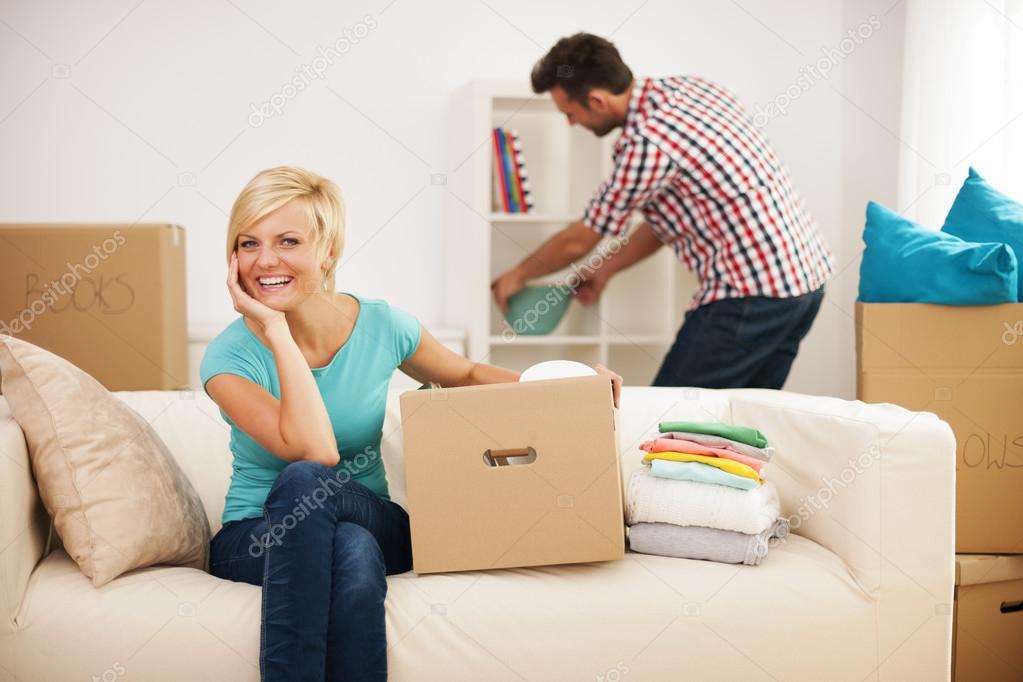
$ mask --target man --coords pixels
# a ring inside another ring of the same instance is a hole
[[[548,92],[571,126],[578,123],[601,137],[619,127],[623,129],[614,149],[614,170],[596,191],[581,220],[561,230],[518,265],[495,280],[491,289],[500,308],[531,279],[563,269],[595,248],[602,237],[623,235],[629,216],[636,210],[645,218],[616,254],[605,259],[602,266],[586,273],[574,296],[584,304],[595,302],[613,274],[648,257],[667,243],[685,266],[697,273],[700,285],[685,314],[685,320],[653,383],[660,386],[781,388],[822,302],[825,282],[832,273],[832,255],[778,158],[733,95],[718,85],[695,77],[635,78],[611,43],[595,35],[580,33],[560,40],[532,69],[532,88],[537,94]]]

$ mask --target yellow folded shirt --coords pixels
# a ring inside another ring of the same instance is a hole
[[[654,459],[684,462],[697,462],[709,465],[730,473],[755,480],[759,483],[764,482],[756,471],[746,464],[732,460],[718,457],[669,451],[649,453],[643,458],[646,463]]]

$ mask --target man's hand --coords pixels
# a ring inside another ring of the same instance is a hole
[[[585,305],[590,305],[598,301],[610,277],[606,262],[603,267],[584,273],[579,273],[580,283],[574,292],[574,297],[581,303]]]
[[[581,221],[576,221],[550,237],[534,252],[529,255],[515,267],[494,280],[491,287],[496,301],[503,313],[507,314],[507,300],[524,287],[526,281],[534,280],[567,267],[590,252],[601,239],[600,235],[592,231]]]
[[[505,315],[508,309],[507,301],[512,296],[522,290],[525,284],[524,278],[520,275],[516,269],[512,269],[498,277],[491,285],[491,289],[498,306]]]

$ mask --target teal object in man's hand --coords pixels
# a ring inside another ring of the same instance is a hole
[[[542,285],[540,286],[527,286],[508,299],[508,308],[505,318],[512,331],[524,335],[545,335],[551,333],[557,326],[565,315],[572,297],[572,291],[565,285]]]

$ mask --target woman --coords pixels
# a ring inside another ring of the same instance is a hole
[[[262,586],[260,669],[263,680],[353,680],[386,679],[385,576],[412,568],[408,514],[391,499],[379,450],[388,383],[396,367],[418,381],[451,386],[517,381],[518,372],[465,359],[444,347],[409,314],[384,302],[334,291],[334,270],[344,246],[344,205],[338,188],[330,181],[299,168],[278,167],[262,171],[245,186],[231,210],[227,247],[229,270],[227,285],[236,311],[242,314],[209,344],[200,367],[201,382],[231,427],[233,470],[220,530],[211,541],[210,569],[215,576]],[[597,370],[612,378],[616,406],[622,377],[598,366]]]

